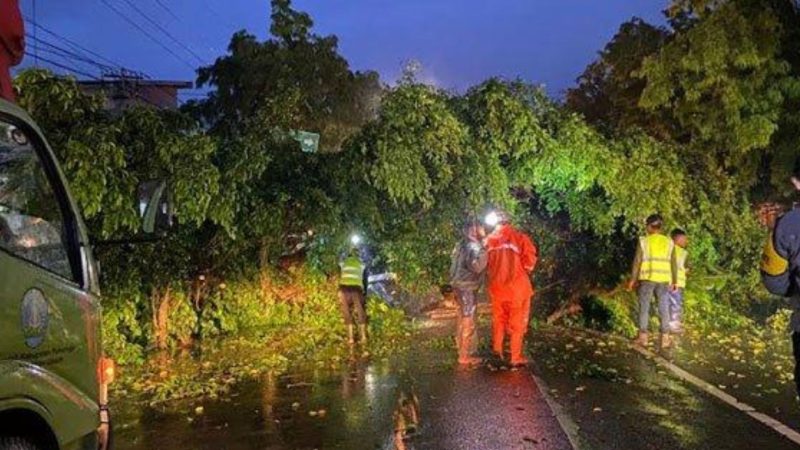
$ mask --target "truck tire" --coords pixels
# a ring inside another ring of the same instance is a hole
[[[5,436],[0,438],[0,450],[43,450],[42,448],[29,439],[27,438],[15,436]]]

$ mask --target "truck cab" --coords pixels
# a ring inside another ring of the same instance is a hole
[[[113,375],[113,366],[103,357],[100,328],[101,311],[97,269],[85,226],[53,151],[32,119],[20,108],[0,98],[0,450],[90,449],[107,448],[110,434],[106,387]]]

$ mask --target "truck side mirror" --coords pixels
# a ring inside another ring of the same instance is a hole
[[[142,224],[143,233],[152,234],[158,231],[165,231],[172,227],[174,220],[174,214],[173,207],[169,193],[166,180],[153,180],[140,183],[138,189],[138,210]]]

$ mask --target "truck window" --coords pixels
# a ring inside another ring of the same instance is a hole
[[[56,274],[69,280],[75,281],[68,253],[68,242],[62,209],[33,144],[23,130],[0,118],[0,249]]]

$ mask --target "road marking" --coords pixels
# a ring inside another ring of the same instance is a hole
[[[641,346],[635,345],[621,337],[588,329],[581,328],[581,330],[593,335],[625,342],[629,348],[652,360],[661,366],[669,370],[673,375],[686,382],[691,384],[710,395],[740,411],[777,432],[796,444],[800,444],[800,433],[767,414],[760,412],[750,405],[741,401],[710,383],[690,373],[659,355]],[[564,327],[555,327],[567,331]]]
[[[544,381],[535,375],[533,371],[529,371],[540,393],[552,411],[561,428],[564,432],[571,446],[575,450],[580,450],[586,448],[583,444],[578,432],[579,427],[569,416],[560,405],[549,394],[549,389]]]
[[[739,410],[745,413],[754,419],[771,428],[796,444],[800,444],[800,434],[786,425],[774,418],[758,411],[752,406],[739,400],[726,392],[679,367],[662,357],[644,348],[634,345],[629,346],[639,353],[652,359],[658,364],[669,370],[680,379],[685,381],[697,387],[710,395]]]

